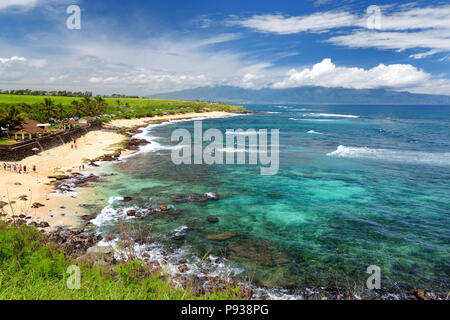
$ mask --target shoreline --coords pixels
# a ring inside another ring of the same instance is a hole
[[[351,297],[344,293],[347,288],[304,287],[296,289],[278,288],[265,288],[246,283],[235,283],[244,286],[245,290],[253,293],[249,300],[271,299],[282,300],[299,299],[303,300],[328,298],[337,300],[351,298],[356,300],[363,298],[387,300],[399,298],[406,299],[423,299],[416,296],[416,292],[391,292],[387,290],[381,290],[374,295],[364,290],[357,292]],[[182,120],[208,118],[214,118],[237,115],[233,113],[205,113],[188,115],[183,115],[123,120],[113,120],[102,129],[94,132],[109,132],[123,139],[118,142],[97,151],[105,151],[95,159],[89,159],[90,162],[103,161],[98,159],[119,152],[118,158],[109,159],[99,163],[101,167],[108,161],[120,160],[124,157],[138,152],[140,148],[129,150],[124,149],[123,142],[132,139],[140,133],[140,128],[161,124],[173,120]],[[81,232],[86,233],[93,232],[86,238],[91,241],[97,237],[92,225],[88,227],[88,220],[75,223],[74,219],[81,216],[74,214],[61,219],[72,223],[65,225],[54,224],[51,220],[47,220],[54,231],[53,236],[61,240],[61,234],[73,230],[77,236]],[[172,262],[171,267],[177,272],[168,278],[169,283],[182,286],[189,277],[185,270],[186,263]],[[153,260],[149,259],[142,243],[142,253],[139,259],[151,265],[158,271],[161,266],[167,268],[166,264],[162,264],[160,260],[155,260],[155,253],[164,254],[165,249],[153,249],[149,252]],[[60,202],[74,202],[76,208],[83,198],[73,198],[69,195],[58,195],[51,194],[46,206],[35,210],[40,211],[49,210],[53,200]],[[97,240],[89,245],[93,248],[107,248],[112,252],[116,252],[114,241],[118,240],[106,238]],[[426,298],[439,298],[438,294],[428,291]],[[212,280],[213,289],[215,285],[213,277],[204,277],[205,283]],[[161,259],[170,264],[170,256],[165,255]],[[82,173],[90,174],[94,170],[90,167]],[[86,151],[81,143],[76,151]],[[54,190],[55,184],[44,186],[50,190]],[[24,175],[12,174],[16,177],[21,177]],[[71,150],[69,145],[64,151]],[[67,172],[67,168],[66,173],[77,173],[78,171]],[[225,283],[235,280],[227,279]],[[123,134],[127,131],[128,138]],[[0,178],[4,169],[1,168]],[[132,242],[133,247],[138,244]],[[99,135],[95,141],[99,141]],[[64,227],[63,230],[57,227]],[[65,207],[69,209],[70,205]],[[98,249],[102,251],[107,249]]]
[[[18,162],[1,162],[0,177],[2,183],[0,190],[0,202],[7,203],[0,211],[0,219],[6,220],[17,217],[24,218],[27,222],[48,223],[51,229],[58,227],[79,228],[83,222],[80,218],[86,212],[79,206],[82,201],[77,194],[61,194],[55,193],[55,183],[60,181],[48,177],[60,178],[79,174],[86,175],[93,173],[90,163],[103,160],[107,161],[116,160],[117,156],[121,158],[139,151],[139,147],[135,146],[129,149],[124,148],[124,144],[132,139],[134,134],[138,133],[138,129],[153,124],[158,124],[176,120],[201,119],[226,117],[235,115],[239,113],[217,111],[213,112],[167,115],[162,116],[132,119],[117,119],[105,124],[102,129],[89,132],[77,140],[76,145],[72,148],[73,143],[65,144],[45,151]],[[27,173],[20,174],[11,169],[4,170],[4,164],[13,166],[14,164],[27,166]],[[37,168],[36,172],[32,171],[34,164]]]

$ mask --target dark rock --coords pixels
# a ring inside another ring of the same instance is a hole
[[[223,241],[228,240],[236,236],[236,234],[232,232],[224,232],[224,233],[209,235],[207,237],[208,241],[209,240]]]
[[[159,211],[166,212],[169,210],[167,206],[163,205],[162,207],[161,205],[159,209],[161,210]]]
[[[290,261],[288,257],[283,253],[275,248],[273,248],[272,244],[264,241],[264,242],[237,243],[228,245],[227,250],[230,252],[229,257],[236,260],[240,261],[251,262],[255,262],[258,264],[266,266],[275,266],[289,263]]]
[[[38,208],[46,206],[40,203],[36,202],[32,204],[31,208]]]
[[[83,221],[89,221],[95,219],[96,215],[97,214],[94,214],[90,215],[84,215],[80,217]]]
[[[179,266],[178,269],[181,273],[182,271],[182,273],[187,271],[188,269],[188,267],[184,264],[183,264]]]
[[[133,200],[133,198],[131,197],[124,197],[122,201],[127,202],[129,202]]]
[[[172,196],[172,200],[177,203],[190,202],[205,202],[211,200],[216,200],[216,201],[220,199],[220,195],[214,192],[208,192],[210,193],[200,194],[196,194],[194,193],[190,194],[186,194],[176,195]]]
[[[134,210],[128,210],[127,212],[127,216],[136,216],[136,211]]]
[[[219,221],[219,219],[215,216],[208,216],[207,219],[208,222],[213,223],[218,223]]]

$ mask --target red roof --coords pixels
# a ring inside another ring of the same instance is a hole
[[[36,134],[45,132],[46,131],[42,128],[37,126],[38,124],[42,124],[37,121],[33,120],[29,120],[21,125],[22,126],[17,126],[13,128],[14,130],[19,131],[23,131],[32,134]]]

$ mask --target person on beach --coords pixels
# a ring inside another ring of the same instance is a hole
[[[36,172],[36,165],[33,165],[33,172]]]
[[[27,172],[27,166],[25,165],[24,164],[23,169],[24,174],[28,173]]]

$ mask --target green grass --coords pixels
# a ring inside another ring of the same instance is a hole
[[[24,226],[16,227],[7,225],[0,221],[0,300],[139,300],[171,300],[212,299],[216,300],[225,299],[237,299],[238,288],[231,288],[227,290],[197,297],[188,290],[173,290],[168,283],[162,280],[159,275],[150,275],[146,266],[141,261],[132,261],[115,265],[115,273],[99,268],[89,268],[85,265],[81,266],[81,288],[77,290],[69,290],[66,284],[68,279],[67,268],[73,263],[35,228]]]
[[[12,145],[16,143],[15,141],[11,140],[6,137],[0,137],[0,145]]]
[[[167,113],[171,114],[193,112],[224,111],[241,111],[246,110],[240,106],[232,106],[220,103],[215,103],[195,101],[183,101],[154,99],[134,98],[104,98],[106,106],[105,114],[115,115],[115,118],[131,118],[159,116]],[[44,113],[39,106],[47,96],[17,95],[0,94],[0,112],[11,105],[16,105],[19,109],[27,118],[43,122],[47,120]],[[72,102],[77,101],[82,102],[83,98],[52,96],[51,98],[55,105],[62,104],[64,108],[64,113],[67,117],[71,117],[73,112]],[[105,121],[111,120],[109,117],[100,120]],[[120,105],[116,102],[120,100]],[[26,104],[29,106],[22,106]]]

